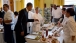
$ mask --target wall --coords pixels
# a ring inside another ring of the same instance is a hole
[[[2,6],[2,0],[0,0],[0,9]]]
[[[19,11],[24,8],[24,0],[19,0],[21,1],[16,1],[16,11]]]
[[[44,0],[34,0],[34,7],[39,7],[42,11],[42,15],[44,16],[43,12],[44,8]]]
[[[47,7],[50,7],[50,4],[62,5],[64,5],[64,0],[49,0],[51,1],[47,0],[44,0],[44,3],[46,3]]]
[[[53,0],[48,1],[50,0],[44,0],[44,4],[45,2],[48,8],[49,7],[51,6],[49,5],[53,3]]]
[[[34,7],[40,7],[40,0],[34,0]]]
[[[14,12],[14,0],[9,0],[10,4],[9,3],[10,9],[10,10]]]

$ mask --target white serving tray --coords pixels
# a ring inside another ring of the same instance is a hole
[[[24,38],[30,39],[34,39],[33,40],[38,36],[34,35],[28,35]]]

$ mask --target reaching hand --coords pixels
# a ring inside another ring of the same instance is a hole
[[[58,23],[58,27],[62,26],[59,20]]]
[[[24,31],[22,31],[21,34],[21,36],[24,36]]]
[[[34,21],[40,21],[38,19],[34,19]]]

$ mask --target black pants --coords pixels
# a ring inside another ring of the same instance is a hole
[[[4,41],[7,43],[14,43],[13,32],[11,29],[11,24],[4,24]]]
[[[22,35],[18,32],[15,32],[16,38],[16,43],[25,43],[25,39],[24,36],[20,36]]]

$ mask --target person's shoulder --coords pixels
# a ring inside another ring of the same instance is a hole
[[[23,12],[25,10],[26,12],[26,9],[24,8],[22,9],[18,12]]]
[[[68,18],[68,22],[75,22],[74,17],[72,16]]]
[[[13,14],[14,14],[13,11],[10,10],[6,13]]]

